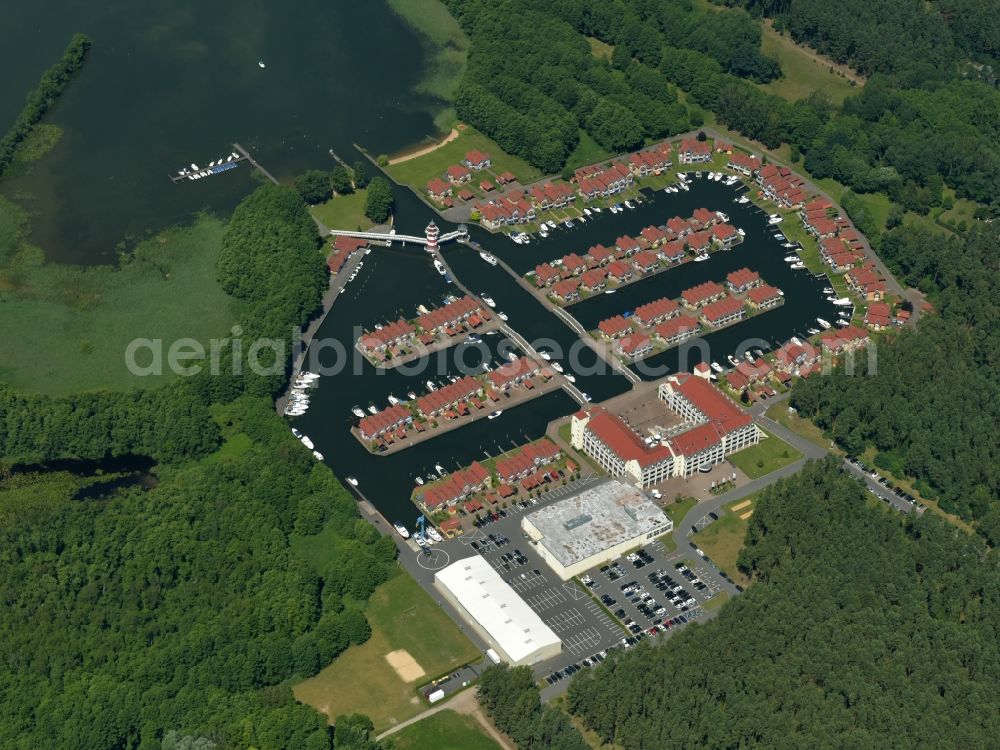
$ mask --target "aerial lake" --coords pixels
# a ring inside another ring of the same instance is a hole
[[[116,251],[148,233],[187,220],[202,209],[226,213],[258,183],[247,164],[206,180],[173,184],[167,177],[193,162],[202,166],[229,153],[238,141],[280,180],[310,168],[332,168],[331,148],[350,162],[358,157],[351,144],[360,143],[373,153],[392,152],[435,133],[433,118],[441,104],[413,92],[427,65],[421,40],[385,3],[306,0],[292,4],[176,1],[165,3],[111,1],[94,5],[57,0],[46,3],[16,3],[5,9],[0,32],[0,129],[6,130],[43,71],[57,60],[74,32],[88,33],[94,43],[86,64],[45,119],[64,130],[60,143],[27,173],[4,179],[0,192],[24,204],[33,214],[31,241],[42,248],[50,260],[86,264],[114,262]]]

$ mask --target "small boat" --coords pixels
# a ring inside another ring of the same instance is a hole
[[[731,355],[727,355],[728,360],[734,367],[738,365],[739,361],[735,356]]]
[[[351,410],[354,415],[359,418],[363,418],[365,415],[361,408],[355,404]]]
[[[439,542],[443,541],[443,538],[437,530],[433,527],[427,528],[425,533],[435,542]]]
[[[566,373],[565,376],[566,380],[571,383],[575,383],[576,382],[575,378],[572,374]]]
[[[428,542],[419,535],[415,537],[415,541],[420,548],[428,548]]]
[[[357,479],[350,476],[346,478],[349,484],[350,484],[355,487],[357,487],[359,483]]]
[[[711,366],[711,369],[715,371],[720,373],[724,371],[723,370],[722,366],[718,364],[719,363],[713,361],[710,366]]]
[[[577,220],[581,223],[586,223],[584,216],[580,215]]]
[[[694,259],[695,262],[701,262],[709,260],[709,256],[706,252],[702,254],[697,256]]]
[[[300,438],[300,442],[306,447],[310,450],[313,450],[315,446],[309,437],[304,435]]]
[[[485,261],[491,265],[496,266],[497,264],[497,260],[491,253],[483,252],[485,253],[480,253],[480,257]]]
[[[494,300],[490,296],[486,294],[482,294],[481,299],[491,308],[495,308],[496,305]]]
[[[542,350],[538,352],[538,353],[541,358],[546,361],[550,361],[551,359],[551,355],[546,351]]]
[[[744,354],[745,359],[749,362],[752,363],[754,362],[754,356],[749,349]]]
[[[314,458],[318,461],[319,461],[323,462],[324,458],[323,454],[318,451],[314,450],[313,453]]]
[[[451,375],[447,376],[449,383],[453,384],[457,382],[458,382],[459,377],[454,375]]]
[[[402,538],[406,539],[410,538],[410,533],[402,523],[396,522],[393,526],[396,531]]]
[[[797,270],[805,269],[806,267],[805,263],[800,261],[798,262],[790,264],[790,268]]]
[[[831,326],[831,324],[825,320],[821,318],[817,318],[816,320],[823,329],[829,329]]]
[[[488,419],[492,420],[500,416],[504,412],[501,410],[497,410],[488,415]]]
[[[783,217],[777,214],[773,214],[768,217],[768,224],[775,225],[780,223],[783,221]]]
[[[407,396],[411,401],[416,399],[417,397],[415,391],[412,390],[407,392]]]
[[[560,373],[564,372],[562,365],[557,361],[553,361],[551,364],[553,370]]]
[[[547,226],[551,229],[555,229],[557,228],[557,224],[552,220],[547,220],[549,221],[545,222]]]
[[[619,213],[620,209],[615,205],[610,205],[609,210],[614,214],[615,214]]]
[[[446,269],[443,265],[439,260],[435,259],[434,262],[434,266],[438,273],[443,276],[447,273]]]
[[[400,399],[396,397],[392,394],[390,393],[387,398],[388,402],[392,405],[396,405],[400,403]]]
[[[827,286],[823,290],[824,293],[829,294],[834,294],[835,290],[831,287]]]
[[[784,297],[784,291],[780,289],[776,289],[777,293],[780,297]]]
[[[367,408],[368,412],[373,415],[378,414],[379,410],[374,404],[370,404]]]
[[[443,476],[447,473],[442,465],[438,464],[435,464],[434,468],[436,472],[437,472],[439,476]]]
[[[689,191],[690,189],[689,185],[685,182],[679,183],[679,187],[685,191]]]
[[[810,328],[806,330],[809,335],[816,335],[820,333],[819,329],[814,328]]]
[[[796,255],[790,255],[784,257],[784,261],[790,263],[797,262],[801,259]]]
[[[258,64],[259,68],[263,69],[267,67],[263,61],[258,61]]]
[[[741,204],[745,204],[749,203],[749,199],[747,196],[743,195],[737,201],[737,203]]]
[[[472,333],[474,334],[470,334],[467,340],[470,343],[478,343],[482,342],[482,337],[478,334]]]
[[[602,209],[600,207],[596,206],[594,206],[592,210],[596,213],[601,213],[602,211]]]
[[[568,219],[566,219],[563,223],[563,225],[567,228],[572,228],[574,225],[572,221]]]
[[[422,485],[424,484],[424,480],[422,477],[418,476],[414,479],[417,485]]]
[[[511,352],[507,352],[506,354],[506,358],[510,361],[512,362],[516,361],[517,357],[516,353]]]
[[[499,319],[505,322],[508,321],[508,317],[505,313],[501,312],[497,312],[497,315]]]
[[[724,222],[729,222],[729,216],[721,211],[717,211],[716,213],[719,218]]]
[[[840,318],[834,324],[840,327],[845,327],[850,325],[851,323],[850,319]]]
[[[302,437],[302,433],[296,428],[291,428],[291,433],[292,431],[293,436],[299,439]]]
[[[838,298],[833,300],[833,304],[839,306],[851,306],[852,304],[851,300],[847,297]]]
[[[437,386],[436,385],[433,381],[429,380],[427,380],[425,384],[429,391],[432,392],[437,390]]]
[[[782,244],[782,247],[789,248],[789,249],[793,248],[797,248],[798,246],[796,243],[786,242]]]
[[[626,207],[630,209],[634,209],[634,204],[630,201],[625,199],[624,203]]]
[[[604,292],[604,293],[610,295],[610,294],[614,294],[617,290],[613,289],[609,289]]]

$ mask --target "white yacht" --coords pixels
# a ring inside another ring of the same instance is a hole
[[[434,266],[438,273],[443,276],[447,273],[446,269],[438,259],[434,259]]]
[[[377,414],[379,413],[379,409],[372,403],[367,408],[368,412],[373,415]]]
[[[628,209],[634,209],[634,205],[630,200],[626,200],[625,199],[624,204]]]
[[[504,412],[501,410],[497,410],[488,415],[488,419],[492,420],[500,416]]]
[[[557,226],[556,222],[552,220],[549,220],[545,222],[547,226],[551,229],[555,229],[558,227]]]
[[[609,289],[604,292],[606,294],[613,294],[618,290],[614,289]]]
[[[797,262],[801,259],[796,255],[790,255],[784,257],[784,261],[787,262],[792,263]]]
[[[701,262],[709,260],[709,256],[706,252],[702,254],[697,256],[694,259],[695,262]]]
[[[400,403],[400,399],[396,397],[392,394],[390,393],[387,398],[388,402],[392,405],[396,405]]]
[[[403,524],[397,522],[394,524],[394,528],[401,537],[405,539],[410,539],[410,533]]]
[[[852,304],[851,300],[847,297],[838,298],[833,300],[833,304],[839,306],[851,306]]]
[[[436,472],[437,472],[439,476],[443,476],[447,473],[444,468],[441,464],[435,464],[434,468]]]
[[[790,268],[797,270],[805,269],[806,267],[805,263],[800,261],[799,262],[793,263],[791,264]]]
[[[427,536],[429,536],[431,540],[435,542],[439,542],[443,541],[443,538],[436,528],[432,527],[427,527],[426,532]]]
[[[496,307],[495,301],[488,295],[484,293],[481,296],[482,301],[486,303],[491,309]]]
[[[482,252],[484,253],[480,253],[480,257],[485,261],[491,265],[496,266],[497,264],[497,259],[491,254],[487,252]]]
[[[303,436],[299,438],[301,443],[310,450],[313,450],[315,446],[309,437],[305,435],[301,435]]]
[[[746,195],[742,195],[737,201],[737,203],[742,204],[746,204],[750,202],[748,197]]]
[[[731,365],[735,367],[739,364],[739,361],[735,356],[731,355],[727,355],[727,358]]]
[[[425,384],[429,391],[432,392],[437,390],[437,386],[436,385],[433,381],[429,380],[427,380]]]
[[[302,438],[302,433],[298,429],[293,427],[294,428],[291,428],[292,435],[298,439]]]
[[[318,451],[314,450],[313,453],[314,458],[318,461],[324,461],[324,457],[323,454]]]
[[[711,366],[712,371],[713,370],[720,373],[724,371],[723,370],[722,366],[718,363],[713,361],[710,366]]]
[[[553,361],[551,364],[552,369],[559,373],[563,373],[564,369],[561,364],[557,361]]]
[[[355,487],[357,487],[359,483],[357,479],[350,476],[346,478],[349,484],[350,484]]]
[[[783,217],[777,214],[773,214],[768,216],[768,224],[775,225],[780,223],[783,221]]]
[[[576,381],[575,377],[571,374],[566,372],[565,376],[566,380],[571,383],[575,383]]]
[[[825,320],[821,318],[817,318],[816,320],[823,329],[829,329],[831,326],[831,324]]]
[[[816,335],[820,333],[820,330],[815,328],[810,328],[806,330],[809,335]]]
[[[417,476],[415,479],[416,484],[418,485],[422,485],[424,484],[424,480],[421,476]]]
[[[501,312],[497,312],[497,315],[499,319],[505,322],[509,321],[508,320],[508,316],[505,313]]]

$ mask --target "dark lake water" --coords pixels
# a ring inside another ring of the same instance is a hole
[[[789,252],[778,243],[760,210],[733,203],[737,193],[723,185],[696,180],[689,194],[656,193],[635,210],[615,216],[605,211],[600,218],[525,246],[471,226],[471,238],[521,271],[571,251],[583,252],[595,242],[611,243],[621,233],[635,234],[650,223],[663,224],[672,214],[689,215],[700,205],[727,213],[732,223],[745,229],[748,239],[735,250],[713,255],[710,261],[672,269],[608,295],[597,296],[568,309],[590,328],[600,320],[662,296],[677,297],[681,290],[707,280],[723,281],[728,272],[746,265],[786,292],[785,306],[704,338],[707,359],[721,361],[749,336],[755,346],[768,347],[812,326],[817,315],[833,322],[837,311],[821,294],[825,282],[806,271],[792,271],[782,259]],[[389,393],[402,397],[411,389],[420,394],[428,377],[436,381],[478,366],[485,355],[494,363],[504,361],[495,349],[502,337],[484,337],[483,352],[468,345],[453,347],[431,359],[429,371],[378,370],[357,357],[355,368],[321,378],[308,412],[293,423],[311,438],[339,477],[355,476],[363,493],[387,518],[412,524],[418,510],[408,501],[416,476],[428,476],[437,462],[451,470],[541,436],[550,420],[571,414],[578,404],[560,390],[504,412],[497,420],[481,420],[388,456],[372,455],[348,433],[352,405],[385,407]],[[350,353],[357,327],[413,315],[417,304],[437,305],[445,294],[458,292],[435,271],[428,255],[418,248],[376,247],[366,259],[364,268],[342,294],[317,334],[317,340],[335,339]],[[535,345],[540,341],[554,351],[570,352],[578,338],[575,333],[500,268],[484,263],[473,249],[453,243],[442,248],[446,259],[458,278],[473,292],[489,294],[509,317],[509,325]],[[585,348],[579,358],[561,359],[580,389],[599,402],[628,390],[629,382],[622,376],[597,367],[597,355]],[[410,192],[397,188],[397,225],[401,233],[418,234],[432,217],[445,233],[451,228]],[[654,358],[660,370],[642,377],[662,377],[677,370],[677,349]],[[331,366],[338,356],[331,346],[317,355],[323,366]],[[702,359],[693,351],[685,370]]]
[[[117,243],[186,220],[200,209],[227,212],[256,184],[247,165],[208,179],[174,185],[166,177],[194,161],[203,166],[230,151],[229,143],[240,142],[281,180],[311,167],[332,168],[329,148],[353,161],[355,141],[375,153],[391,152],[435,132],[432,117],[439,104],[412,92],[426,68],[420,39],[382,2],[300,0],[294,3],[197,2],[190,0],[84,3],[53,1],[7,3],[0,31],[0,131],[14,119],[43,70],[58,59],[74,31],[86,32],[95,43],[84,68],[46,118],[64,130],[62,142],[26,175],[3,180],[2,193],[20,198],[35,216],[32,239],[52,260],[84,264],[113,262]]]

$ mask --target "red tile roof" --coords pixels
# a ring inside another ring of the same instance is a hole
[[[721,300],[706,305],[702,310],[702,314],[707,321],[714,322],[719,321],[739,312],[743,309],[743,305],[742,301],[734,297],[728,297]]]
[[[747,300],[752,302],[757,305],[761,305],[776,298],[780,298],[779,290],[773,286],[765,284],[750,290],[746,295]]]
[[[531,376],[539,370],[538,364],[532,360],[522,356],[512,362],[500,366],[488,373],[488,377],[492,385],[497,388],[503,388],[517,381]]]
[[[681,296],[684,302],[691,306],[697,307],[705,303],[712,298],[724,295],[726,291],[718,284],[711,281],[707,281],[694,287],[688,289],[683,292]]]
[[[589,411],[590,419],[586,428],[617,456],[624,461],[635,460],[643,468],[672,458],[669,449],[663,445],[649,446],[616,415],[611,414],[601,407],[594,407]]]
[[[482,388],[482,383],[471,376],[466,376],[455,382],[442,387],[417,398],[416,403],[418,411],[423,414],[432,414],[455,403],[478,393]]]
[[[626,334],[632,332],[633,328],[630,322],[624,316],[619,315],[602,321],[598,325],[598,329],[602,333],[610,338],[615,338]]]
[[[640,306],[634,312],[633,317],[640,323],[647,326],[658,320],[664,319],[675,315],[680,309],[680,305],[674,300],[667,298],[661,298]]]
[[[744,289],[760,282],[760,277],[758,273],[745,267],[729,273],[727,276],[727,282],[735,289]]]

